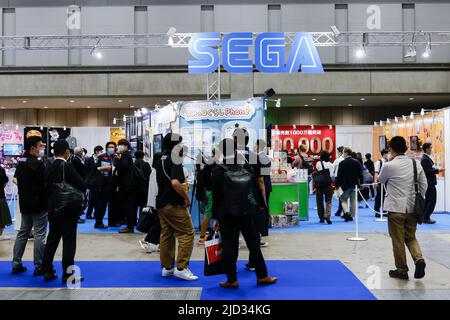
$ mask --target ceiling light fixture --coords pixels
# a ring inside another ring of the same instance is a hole
[[[27,103],[27,100],[23,100],[22,103],[25,103],[23,104]]]
[[[306,104],[303,106],[307,107],[310,105]]]
[[[386,123],[390,124],[390,120],[389,117],[386,121]]]
[[[126,123],[127,116],[124,114],[122,119],[124,123],[125,121]]]
[[[413,97],[410,97],[409,100],[412,101],[416,98]]]
[[[75,101],[74,100],[70,100],[70,103],[74,103]]]
[[[422,108],[420,113],[422,117],[423,116],[425,115],[425,109]]]
[[[117,120],[114,116],[113,120],[113,124],[116,125],[117,124]]]
[[[422,55],[423,58],[429,58],[431,54],[431,34],[428,33],[428,39],[427,44],[425,50]]]
[[[168,44],[169,46],[173,46],[174,45],[173,38],[176,32],[176,28],[174,27],[170,27],[166,34],[168,38]]]
[[[280,108],[281,106],[281,100],[279,97],[276,101],[276,105],[275,106],[276,108]]]
[[[411,112],[410,117],[410,119],[414,119],[414,112]]]
[[[316,101],[317,99],[316,98],[312,98],[312,101]]]
[[[364,98],[360,98],[360,101],[365,101],[365,98],[363,97]]]
[[[121,99],[119,99],[118,102],[121,103],[124,101]]]
[[[410,45],[407,50],[404,56],[405,59],[410,58],[416,57],[417,53],[415,47],[411,45]]]
[[[47,109],[48,109],[48,106],[45,106],[42,108]]]
[[[402,117],[403,121],[406,121],[407,119],[407,118],[404,114]]]
[[[87,108],[88,109],[90,109],[92,107],[88,105]]]
[[[398,117],[395,117],[394,119],[397,124],[399,120],[398,121]]]
[[[374,122],[374,126],[378,126],[378,124],[375,120]]]
[[[336,37],[338,37],[340,34],[340,32],[338,28],[334,25],[330,27],[332,28],[331,29],[335,36]]]

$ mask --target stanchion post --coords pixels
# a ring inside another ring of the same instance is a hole
[[[355,189],[355,216],[356,232],[355,237],[346,238],[348,239],[346,240],[353,241],[365,241],[369,239],[365,238],[359,237],[359,219],[358,200],[358,187],[356,184]]]
[[[385,222],[388,220],[384,218],[384,185],[380,183],[381,194],[380,205],[380,218],[376,219],[377,222]]]

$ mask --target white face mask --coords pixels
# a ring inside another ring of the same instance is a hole
[[[127,147],[123,145],[119,145],[118,148],[119,152],[125,152],[127,149]]]
[[[40,158],[44,157],[45,154],[45,150],[43,149],[39,149],[38,157]]]
[[[115,153],[115,148],[108,148],[108,153],[111,155]]]

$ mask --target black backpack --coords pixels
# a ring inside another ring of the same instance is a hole
[[[132,176],[134,187],[136,194],[139,199],[143,198],[147,198],[148,186],[148,181],[145,177],[144,172],[138,167],[134,164],[132,166]]]
[[[252,174],[243,166],[239,165],[228,166],[222,165],[221,167],[225,170],[223,178],[224,206],[225,211],[232,216],[237,218],[250,215],[254,215],[256,212],[256,208],[257,204],[253,192],[253,187],[254,183]]]

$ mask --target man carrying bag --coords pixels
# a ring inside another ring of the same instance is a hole
[[[226,274],[225,269],[223,261],[223,251],[220,233],[217,231],[212,234],[208,236],[207,240],[205,242],[205,253],[204,276],[211,276],[221,274]]]

